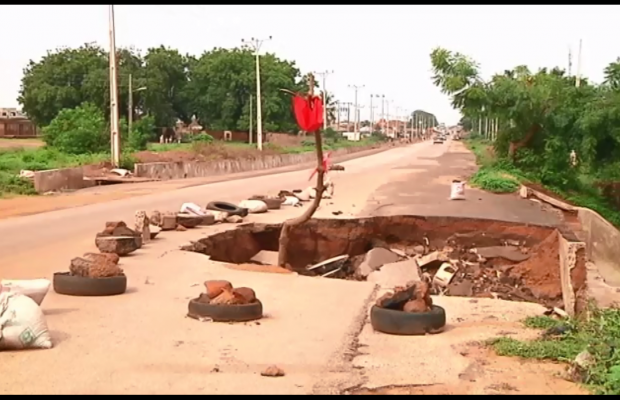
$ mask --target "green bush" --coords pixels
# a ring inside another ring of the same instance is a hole
[[[192,136],[191,138],[191,142],[194,143],[212,143],[214,142],[214,138],[210,135],[206,133],[200,133],[200,134]]]
[[[104,152],[109,150],[110,145],[109,136],[106,131],[106,122],[104,117],[100,110],[95,106],[89,103],[85,103],[80,106],[73,109],[63,109],[49,125],[43,129],[43,137],[47,146],[68,154],[88,154]]]
[[[494,193],[512,193],[518,190],[520,186],[520,184],[518,180],[512,176],[501,170],[490,167],[484,167],[479,170],[470,178],[469,183],[473,186]]]
[[[133,122],[132,129],[127,135],[127,141],[126,141],[128,148],[137,151],[146,150],[148,143],[156,139],[156,128],[154,116],[148,115]],[[127,129],[123,132],[127,132]]]

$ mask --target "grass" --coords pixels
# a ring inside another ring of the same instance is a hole
[[[594,210],[615,226],[620,228],[620,212],[607,201],[593,184],[594,178],[587,175],[579,176],[579,183],[572,190],[568,191],[544,185],[534,176],[524,173],[511,164],[497,159],[492,149],[492,143],[480,138],[465,140],[466,146],[475,154],[477,163],[481,167],[470,179],[470,185],[484,190],[496,193],[511,193],[517,191],[521,183],[537,183],[558,196],[577,206]]]
[[[594,362],[586,367],[583,382],[596,394],[620,395],[620,310],[616,308],[601,310],[592,307],[587,318],[577,319],[557,320],[547,317],[535,317],[527,318],[524,322],[525,326],[534,329],[540,329],[563,328],[564,334],[557,335],[544,335],[539,339],[531,341],[521,341],[505,337],[492,340],[490,344],[494,348],[498,355],[519,357],[528,359],[549,360],[564,362],[571,362],[582,352],[586,350],[591,354]]]

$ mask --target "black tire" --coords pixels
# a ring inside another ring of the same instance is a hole
[[[261,302],[259,301],[250,304],[240,305],[214,305],[196,301],[199,299],[191,299],[188,305],[188,316],[195,319],[202,318],[209,318],[216,322],[245,322],[257,320],[263,318],[263,307]]]
[[[252,196],[247,200],[258,200],[264,202],[267,206],[268,210],[274,210],[281,209],[281,204],[282,206],[283,199],[278,197],[253,196]]]
[[[216,202],[211,202],[207,204],[206,209],[209,210],[217,211],[221,212],[225,212],[232,216],[233,215],[237,215],[241,217],[247,217],[249,210],[246,208],[242,208],[235,205],[227,202],[215,201]]]
[[[371,324],[374,330],[384,333],[395,335],[424,335],[428,333],[438,333],[446,326],[446,317],[445,310],[439,306],[433,305],[431,311],[423,313],[409,313],[402,311],[381,308],[373,305],[370,314]]]
[[[54,273],[53,280],[53,287],[55,292],[59,294],[73,296],[111,296],[125,294],[127,287],[127,277],[124,275],[106,278],[94,278],[74,276],[68,272]]]

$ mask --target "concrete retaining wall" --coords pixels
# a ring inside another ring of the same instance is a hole
[[[34,186],[37,193],[44,193],[52,191],[77,190],[93,186],[94,182],[84,180],[84,175],[81,167],[74,168],[58,169],[39,171],[34,172]]]
[[[620,232],[614,226],[593,210],[581,207],[576,207],[548,196],[528,187],[522,186],[520,192],[521,198],[535,197],[560,209],[572,212],[576,212],[584,235],[584,242],[570,241],[560,236],[560,261],[562,285],[565,309],[570,314],[581,311],[590,299],[595,300],[602,308],[620,300],[618,289],[620,284]]]
[[[135,164],[134,171],[134,176],[148,178],[164,180],[190,178],[215,176],[219,175],[270,169],[281,167],[304,164],[312,164],[316,163],[316,154],[312,152],[301,154],[294,154],[272,155],[256,159],[247,159],[225,160],[202,162],[173,162],[141,163]],[[375,145],[367,147],[356,147],[336,150],[332,152],[332,157],[336,157],[379,147]]]

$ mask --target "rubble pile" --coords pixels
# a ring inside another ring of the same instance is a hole
[[[124,275],[124,271],[118,266],[119,256],[115,254],[107,253],[86,253],[81,257],[77,257],[71,260],[69,268],[71,275],[75,276],[93,278],[105,278]]]
[[[230,282],[221,280],[212,280],[204,282],[205,292],[200,295],[197,301],[201,303],[216,305],[240,305],[256,303],[258,301],[255,293],[253,289],[245,287],[238,288],[234,288]]]
[[[430,311],[433,304],[432,298],[430,296],[430,288],[428,283],[424,282],[410,282],[404,287],[396,287],[393,292],[388,292],[377,300],[376,306],[381,308],[407,312],[410,313],[422,313]]]

